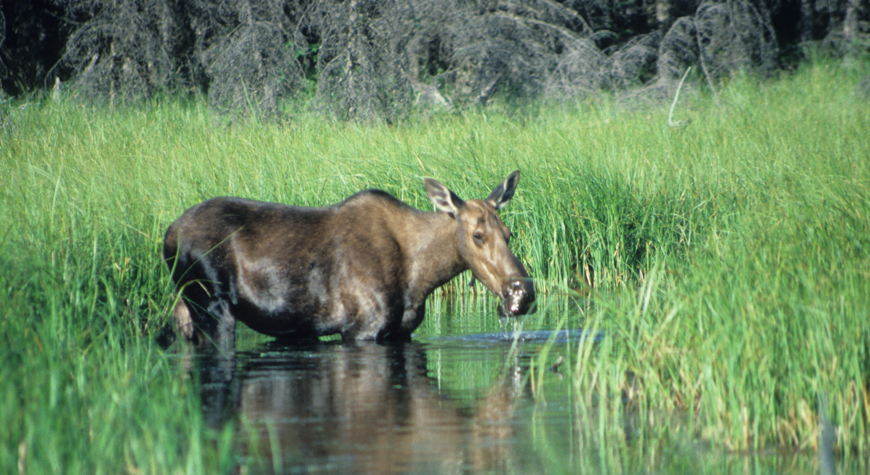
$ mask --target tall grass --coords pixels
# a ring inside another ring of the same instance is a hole
[[[867,103],[852,103],[851,82],[827,67],[806,70],[798,78],[765,85],[760,93],[745,83],[732,84],[723,94],[724,108],[700,115],[686,131],[670,132],[643,176],[663,178],[652,188],[670,196],[649,208],[659,233],[670,234],[670,249],[659,248],[651,265],[639,267],[643,273],[636,285],[597,297],[598,308],[589,315],[593,322],[611,330],[612,339],[596,350],[586,345],[578,352],[575,383],[586,400],[600,394],[616,420],[626,416],[622,394],[633,393],[631,409],[638,411],[645,427],[655,427],[677,414],[686,433],[732,450],[755,450],[777,446],[818,448],[823,404],[836,430],[835,449],[866,462],[870,413],[870,322],[868,312],[870,253],[870,110]],[[634,208],[643,210],[645,198]]]
[[[0,466],[15,471],[19,463],[36,473],[165,473],[225,470],[231,457],[232,434],[212,434],[205,428],[190,383],[176,377],[152,338],[171,306],[170,282],[159,258],[163,229],[186,208],[213,195],[232,195],[304,205],[331,204],[365,187],[383,188],[416,207],[430,209],[420,178],[436,177],[464,198],[483,197],[514,168],[523,170],[518,193],[502,216],[517,236],[512,243],[545,294],[566,294],[591,301],[585,323],[608,331],[600,344],[584,343],[570,359],[579,406],[594,401],[616,420],[637,418],[641,437],[652,437],[663,419],[674,420],[688,434],[738,451],[780,445],[803,447],[816,445],[820,400],[837,429],[837,448],[846,454],[867,454],[870,407],[866,374],[870,374],[870,284],[870,169],[870,107],[850,94],[868,66],[820,64],[771,83],[737,77],[716,97],[684,94],[680,112],[693,120],[685,129],[668,129],[666,107],[626,112],[605,99],[532,112],[496,108],[409,121],[395,126],[329,122],[302,114],[284,124],[222,124],[200,104],[170,101],[110,112],[63,101],[5,105],[0,142],[0,330],[6,349],[0,353],[0,410],[8,429],[1,435]],[[465,284],[447,290],[467,293]]]

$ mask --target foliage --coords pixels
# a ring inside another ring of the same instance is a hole
[[[866,54],[870,35],[870,8],[862,1],[810,2],[775,0],[756,2],[745,0],[454,0],[366,1],[307,0],[155,1],[44,0],[23,6],[3,7],[0,15],[0,76],[7,94],[58,87],[58,80],[87,100],[108,100],[112,105],[170,94],[207,95],[216,112],[279,118],[281,103],[316,88],[311,106],[338,118],[394,121],[408,116],[414,108],[437,109],[485,105],[495,97],[506,99],[546,98],[556,103],[611,91],[631,91],[626,97],[661,99],[691,65],[712,91],[739,71],[767,75],[782,67],[791,67],[803,51],[824,51],[837,56]]]

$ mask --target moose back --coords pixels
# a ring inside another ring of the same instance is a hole
[[[281,338],[309,338],[338,333],[346,340],[407,340],[424,318],[426,299],[431,292],[468,268],[500,300],[499,313],[508,317],[530,312],[536,294],[526,269],[507,247],[512,234],[495,213],[511,200],[519,180],[519,171],[514,171],[483,200],[472,199],[465,201],[436,180],[424,179],[428,197],[439,211],[427,212],[414,209],[382,190],[367,190],[355,194],[340,203],[324,207],[299,207],[227,197],[214,198],[192,207],[168,227],[164,240],[163,255],[179,293],[173,317],[179,334],[198,343],[212,341],[220,347],[232,349],[237,319],[258,332]]]

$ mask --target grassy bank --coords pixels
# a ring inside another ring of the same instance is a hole
[[[680,421],[675,429],[726,448],[807,447],[817,443],[821,399],[836,430],[836,448],[846,454],[868,455],[870,347],[870,104],[851,93],[868,69],[821,65],[770,83],[737,78],[714,97],[685,93],[676,113],[692,123],[681,129],[667,128],[667,107],[627,112],[604,100],[532,113],[497,109],[433,117],[392,126],[331,123],[301,115],[284,124],[220,124],[200,104],[156,103],[146,107],[112,111],[63,102],[4,105],[0,144],[0,334],[6,347],[0,354],[0,412],[8,427],[0,437],[0,465],[13,471],[21,464],[34,473],[209,472],[227,467],[231,435],[207,433],[190,383],[174,376],[151,337],[171,306],[168,277],[159,258],[163,229],[186,208],[213,195],[231,195],[306,205],[330,204],[366,187],[383,188],[416,207],[430,209],[420,178],[436,177],[463,197],[483,197],[514,168],[523,171],[517,196],[502,215],[517,237],[511,244],[538,280],[541,292],[593,299],[585,315],[588,324],[608,330],[600,346],[582,346],[571,358],[579,405],[601,403],[615,420],[629,416],[620,396],[630,386],[633,392],[628,407],[641,420],[639,437],[653,438],[663,419]]]

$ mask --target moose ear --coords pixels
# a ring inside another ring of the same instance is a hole
[[[517,186],[520,176],[520,171],[517,170],[512,173],[500,184],[493,190],[486,200],[488,202],[497,210],[504,208],[509,203],[513,196]]]
[[[424,182],[428,197],[437,209],[449,213],[455,214],[465,205],[464,201],[442,184],[434,179],[426,178]]]

